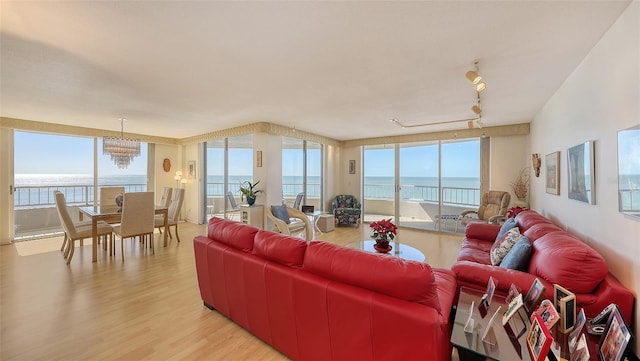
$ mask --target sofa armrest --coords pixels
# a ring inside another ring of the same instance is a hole
[[[477,285],[476,289],[485,290],[490,276],[493,277],[496,283],[496,288],[499,293],[504,294],[508,293],[509,288],[512,283],[525,295],[536,278],[536,276],[520,271],[502,268],[497,266],[481,264],[469,261],[460,261],[453,265],[452,269],[456,275],[459,285],[462,286]],[[553,287],[549,290],[548,286],[544,293],[551,292],[553,295]]]
[[[471,222],[466,226],[465,231],[465,236],[469,239],[473,239],[491,242],[495,241],[497,236],[500,229],[500,225],[493,224],[489,224],[477,222]]]
[[[609,273],[605,278],[598,286],[594,292],[597,300],[591,305],[585,307],[586,317],[591,318],[596,315],[610,303],[615,302],[618,306],[623,317],[628,325],[631,323],[635,300],[633,293],[621,284],[614,276]]]

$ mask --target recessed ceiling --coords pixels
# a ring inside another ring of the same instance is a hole
[[[97,2],[1,1],[0,113],[7,117],[119,131],[119,117],[127,117],[126,132],[175,138],[182,138],[256,122],[269,122],[343,140],[465,128],[465,122],[404,129],[388,121],[394,118],[408,125],[474,117],[475,92],[464,75],[476,58],[488,87],[482,94],[483,123],[488,126],[529,122],[631,2],[627,1],[560,1],[288,2],[209,2],[107,1]]]

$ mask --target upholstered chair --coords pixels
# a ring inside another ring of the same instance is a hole
[[[167,218],[168,216],[169,237],[173,238],[172,237],[170,229],[173,225],[175,231],[176,237],[178,242],[180,242],[178,231],[178,226],[180,214],[182,206],[184,199],[184,189],[177,188],[173,190],[173,196],[170,203]],[[164,228],[164,215],[156,215],[154,219],[155,227],[159,229]]]
[[[125,186],[109,186],[107,187],[100,187],[100,206],[113,206],[117,205],[115,199],[117,195],[125,193]]]
[[[460,220],[463,225],[465,225],[471,222],[498,223],[505,220],[507,211],[510,201],[510,196],[509,192],[501,191],[490,191],[483,194],[482,197],[480,207],[476,210],[465,210],[460,215]]]
[[[121,223],[113,228],[114,232],[121,238],[121,247],[122,259],[124,262],[124,238],[139,237],[143,243],[149,238],[149,245],[153,251],[154,241],[153,237],[154,227],[155,205],[155,196],[153,192],[126,192],[124,195]]]
[[[64,237],[61,249],[68,265],[70,263],[75,251],[75,241],[78,240],[82,241],[83,239],[92,238],[92,226],[91,222],[73,222],[73,221],[67,207],[66,200],[63,193],[59,191],[55,191],[54,194],[57,212],[64,231]],[[98,237],[102,237],[106,247],[107,235],[110,239],[111,244],[113,227],[102,220],[97,223],[97,233]]]
[[[332,201],[332,206],[336,225],[355,225],[359,226],[361,222],[361,204],[359,200],[352,195],[339,195]]]

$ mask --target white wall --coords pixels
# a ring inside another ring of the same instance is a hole
[[[490,164],[490,190],[508,191],[511,195],[511,204],[517,201],[517,197],[513,193],[511,183],[515,181],[523,168],[529,168],[530,174],[534,174],[531,170],[531,154],[527,151],[529,143],[528,136],[520,135],[519,136],[491,137]]]
[[[531,152],[540,153],[543,158],[541,178],[534,178],[532,204],[533,208],[546,215],[600,252],[608,262],[610,272],[636,294],[636,303],[634,335],[639,335],[640,313],[638,309],[638,293],[640,289],[640,222],[624,216],[618,212],[617,195],[617,131],[640,124],[640,1],[635,0],[536,116],[531,127]],[[569,199],[567,195],[567,149],[588,140],[595,140],[596,205],[592,205]],[[560,171],[561,179],[559,196],[546,194],[544,180],[544,154],[561,151]],[[640,337],[635,337],[634,353],[638,354],[640,350]]]

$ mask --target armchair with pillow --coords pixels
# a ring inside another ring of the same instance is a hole
[[[332,206],[336,224],[339,225],[355,225],[359,226],[361,221],[361,204],[359,200],[351,195],[339,195],[332,201]]]
[[[287,207],[286,205],[274,205],[265,208],[267,218],[273,222],[275,226],[272,231],[288,235],[302,235],[304,232],[304,239],[308,241],[312,239],[314,234],[313,231],[313,227],[307,216],[302,212],[291,207]]]
[[[506,215],[510,200],[510,193],[503,191],[490,191],[483,194],[481,200],[481,204],[477,210],[465,210],[460,215],[460,222],[465,225],[471,222],[494,223],[498,223],[502,220],[506,219]]]

